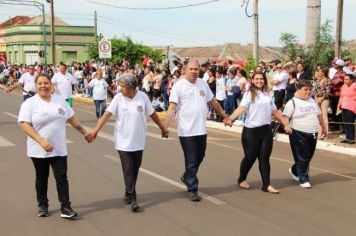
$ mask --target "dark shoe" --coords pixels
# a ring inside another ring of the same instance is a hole
[[[188,196],[191,201],[201,201],[201,197],[199,196],[197,192],[188,192]]]
[[[127,205],[131,204],[132,199],[128,194],[126,191],[124,198],[124,201]]]
[[[62,207],[61,210],[61,215],[59,215],[63,218],[72,218],[77,216],[78,215],[77,212],[75,212],[70,206],[68,207]]]
[[[349,143],[349,140],[345,139],[343,140],[341,140],[340,143],[347,143],[345,144]]]
[[[185,183],[183,184],[187,185],[187,183],[184,177],[184,174],[183,174],[180,179],[182,183]]]
[[[354,140],[350,140],[349,139],[348,144],[355,144],[355,141]]]
[[[132,200],[131,203],[131,208],[132,212],[137,212],[140,207],[138,206],[140,205],[138,205],[136,200]]]
[[[37,216],[40,217],[48,217],[48,206],[40,206],[39,205],[38,210]]]

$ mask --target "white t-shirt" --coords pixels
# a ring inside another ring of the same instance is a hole
[[[273,85],[273,91],[280,90],[282,90],[286,88],[288,81],[288,77],[289,77],[288,73],[287,73],[283,71],[279,73],[277,72],[273,79],[273,80],[277,80],[281,82],[277,85]]]
[[[24,102],[21,106],[18,119],[18,123],[25,122],[29,122],[37,133],[49,143],[54,146],[54,150],[51,152],[46,152],[36,141],[29,137],[27,140],[27,154],[29,157],[44,158],[59,156],[67,156],[66,137],[66,121],[73,116],[74,112],[70,106],[65,101],[62,97],[54,95],[51,96],[51,100],[49,103],[43,100],[37,95],[35,95]]]
[[[208,111],[207,103],[211,101],[214,96],[206,82],[200,79],[197,79],[195,84],[191,83],[185,78],[178,81],[172,88],[170,95],[170,102],[177,104],[178,130],[178,135],[182,137],[197,136],[206,134],[206,119]]]
[[[245,125],[245,127],[249,128],[253,128],[262,126],[267,124],[271,124],[271,115],[272,111],[277,110],[275,105],[271,97],[268,93],[258,91],[254,103],[252,103],[251,98],[251,92],[249,91],[245,93],[241,102],[240,105],[241,106],[245,107],[247,110],[247,115]]]
[[[51,81],[55,87],[55,94],[58,95],[62,96],[64,99],[68,99],[72,97],[72,85],[78,83],[76,79],[69,73],[68,72],[64,75],[60,72],[57,73],[56,72]]]
[[[296,130],[308,133],[317,133],[319,129],[319,121],[318,117],[321,113],[320,108],[312,98],[305,100],[295,97],[293,99],[295,103],[295,108],[292,101],[288,101],[282,114],[285,115],[289,118],[293,117],[290,121],[290,127]]]
[[[18,82],[22,83],[24,87],[23,86],[23,90],[28,91],[26,92],[33,91],[31,92],[36,92],[36,88],[35,83],[36,76],[35,74],[31,75],[29,72],[25,72],[20,78]],[[29,93],[23,92],[23,95],[25,95]]]
[[[107,96],[107,89],[108,85],[106,81],[103,79],[99,79],[101,80],[94,78],[96,79],[91,80],[89,84],[88,85],[93,88],[93,99],[96,100],[105,100]]]
[[[115,149],[123,151],[136,151],[143,150],[145,145],[146,136],[147,124],[146,116],[153,115],[154,110],[148,97],[146,94],[138,90],[134,98],[129,98],[122,95],[122,93],[117,94],[112,101],[106,111],[111,113],[113,117],[116,117],[115,132],[114,131],[115,139]]]
[[[216,99],[220,101],[222,101],[226,99],[225,82],[225,78],[221,77],[222,78],[216,78]]]

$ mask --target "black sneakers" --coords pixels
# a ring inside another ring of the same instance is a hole
[[[201,197],[199,196],[197,192],[188,192],[188,196],[191,201],[201,201]]]
[[[48,217],[48,206],[40,206],[39,205],[38,210],[37,216],[40,217]]]
[[[131,202],[131,208],[132,212],[137,212],[139,208],[139,206],[136,200],[134,198]]]
[[[63,218],[72,218],[77,216],[78,215],[77,212],[76,212],[69,206],[67,207],[62,207],[61,210],[61,215],[59,215]]]

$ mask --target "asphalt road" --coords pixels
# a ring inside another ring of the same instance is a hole
[[[26,156],[26,136],[17,125],[16,118],[22,99],[21,95],[1,93],[0,97],[0,235],[236,235],[356,235],[356,157],[323,151],[316,151],[310,171],[313,188],[309,190],[302,189],[289,176],[288,169],[292,162],[291,150],[288,144],[275,142],[271,162],[271,183],[282,192],[278,195],[261,192],[261,180],[256,163],[247,178],[252,188],[244,191],[236,185],[241,160],[243,155],[239,134],[209,129],[208,134],[208,146],[205,159],[199,172],[200,190],[204,198],[201,202],[195,203],[188,200],[183,185],[178,181],[184,169],[182,152],[174,125],[170,130],[170,140],[161,140],[159,130],[150,120],[144,157],[137,188],[141,212],[134,214],[123,201],[124,183],[118,155],[114,149],[113,136],[113,123],[106,124],[94,144],[87,144],[82,136],[71,127],[67,128],[69,156],[69,168],[68,173],[72,206],[79,214],[78,220],[68,220],[60,218],[55,182],[51,173],[49,184],[50,214],[49,218],[38,218],[34,184],[35,175],[32,163]],[[75,102],[74,107],[77,115],[85,126],[94,128],[96,121],[92,105]]]

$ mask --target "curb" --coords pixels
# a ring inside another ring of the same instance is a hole
[[[346,155],[355,156],[356,158],[356,148],[347,147],[339,146],[329,142],[321,140],[318,140],[317,143],[316,149],[320,150],[329,151],[337,153]],[[243,126],[233,125],[233,127],[225,127],[224,124],[210,121],[206,122],[208,128],[213,128],[236,133],[242,133]],[[279,133],[277,133],[275,140],[280,142],[289,143],[289,139],[288,135]]]
[[[89,104],[93,104],[93,99],[91,98],[84,97],[80,95],[73,95],[72,97],[74,101],[77,101]]]

